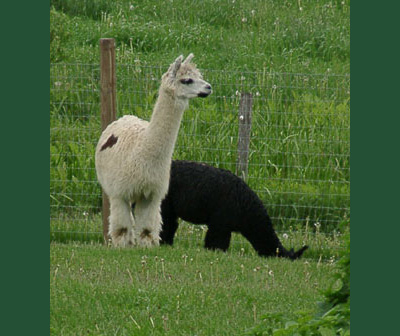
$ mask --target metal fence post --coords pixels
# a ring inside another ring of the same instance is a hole
[[[239,125],[238,144],[237,165],[236,170],[236,174],[244,179],[248,178],[247,177],[248,169],[248,163],[249,149],[251,129],[252,117],[252,102],[253,98],[251,93],[242,92],[240,101],[239,110]]]
[[[111,38],[102,38],[100,41],[100,67],[101,87],[100,91],[101,107],[101,123],[102,131],[113,121],[116,119],[116,74],[115,67],[116,69],[115,58],[115,40]],[[108,198],[104,191],[102,193],[102,209],[103,231],[103,236],[106,244],[108,241],[108,232],[110,209],[109,199]]]

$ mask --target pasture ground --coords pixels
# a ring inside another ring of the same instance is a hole
[[[304,258],[293,262],[289,260],[278,258],[262,258],[256,255],[248,243],[241,236],[235,235],[228,253],[204,250],[201,239],[204,230],[200,226],[182,225],[173,247],[119,249],[96,243],[65,243],[52,242],[50,246],[50,297],[51,301],[50,320],[51,335],[240,335],[259,322],[259,317],[268,312],[283,313],[289,317],[299,311],[316,311],[316,302],[322,299],[322,292],[332,283],[331,277],[337,270],[335,261],[343,239],[321,235],[310,240],[310,250],[305,253]],[[284,246],[298,248],[307,240],[307,236],[294,233],[284,241]],[[323,247],[316,244],[318,240],[325,243]]]

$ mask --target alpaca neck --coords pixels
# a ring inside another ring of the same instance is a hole
[[[151,144],[152,148],[151,155],[158,159],[165,158],[169,161],[172,156],[182,117],[184,111],[188,105],[188,99],[181,99],[177,98],[162,88],[160,88],[158,98],[154,107],[150,122],[146,130],[145,136],[147,139],[147,143]]]
[[[252,232],[258,233],[254,236],[247,237],[255,249],[260,255],[265,256],[276,256],[278,250],[280,256],[287,256],[288,252],[283,246],[273,227],[271,220],[265,208],[260,201],[254,202],[253,206],[254,206],[251,210],[252,215],[250,215],[248,228]]]

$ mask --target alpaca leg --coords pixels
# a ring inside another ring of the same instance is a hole
[[[215,249],[219,249],[223,251],[227,250],[229,246],[231,238],[231,231],[223,228],[223,223],[219,223],[216,225],[209,224],[209,228],[206,234],[205,241],[205,248],[214,250]]]
[[[133,226],[134,220],[131,211],[130,203],[122,199],[116,198],[110,198],[110,211],[109,224],[110,222],[109,230],[109,234],[112,240],[113,245],[123,247],[134,245],[135,241],[134,242]]]
[[[174,245],[173,244],[173,242],[175,234],[179,224],[178,223],[178,218],[171,207],[168,206],[168,200],[166,199],[162,202],[161,206],[162,222],[162,229],[160,233],[161,243],[162,244]]]
[[[164,244],[173,245],[173,242],[176,231],[178,227],[179,226],[177,217],[172,218],[170,217],[166,218],[163,216],[162,230],[160,231],[161,244]]]
[[[155,246],[159,245],[161,226],[162,221],[160,211],[161,199],[148,199],[142,198],[141,200],[136,202],[134,211],[135,215],[135,224],[136,242],[138,246],[148,247]]]

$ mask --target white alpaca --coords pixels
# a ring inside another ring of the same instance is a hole
[[[123,247],[128,245],[151,246],[159,245],[159,235],[161,228],[160,204],[168,190],[171,160],[183,113],[188,106],[188,99],[196,97],[206,97],[212,92],[210,84],[203,80],[202,75],[190,61],[194,54],[190,54],[183,63],[183,56],[178,57],[163,76],[157,101],[154,108],[150,122],[145,121],[131,115],[127,115],[110,124],[103,132],[97,145],[95,158],[97,177],[103,189],[108,196],[110,201],[109,234],[114,245]],[[134,218],[131,211],[131,203],[135,203]]]

